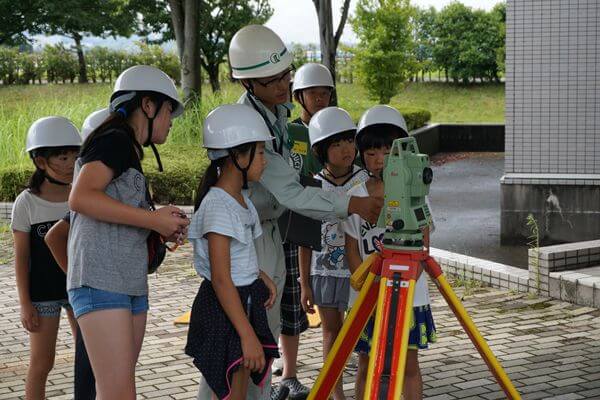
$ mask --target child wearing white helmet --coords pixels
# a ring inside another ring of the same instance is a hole
[[[73,396],[75,400],[92,399],[96,397],[95,383],[95,379],[79,326],[77,324],[77,330],[75,350],[74,375],[74,389]],[[68,212],[64,218],[56,223],[48,232],[45,237],[45,241],[60,268],[66,273],[68,269],[68,238],[70,223],[70,212]],[[109,108],[104,108],[93,112],[84,120],[81,131],[82,140],[84,140],[109,117],[110,113]]]
[[[327,67],[318,63],[308,63],[301,66],[295,73],[292,85],[292,94],[293,98],[302,108],[300,117],[294,120],[289,124],[288,129],[290,136],[294,142],[291,158],[294,164],[299,164],[299,168],[303,174],[311,176],[319,172],[322,167],[310,150],[308,135],[308,125],[313,115],[322,109],[330,105],[332,94],[335,88],[331,74]]]
[[[77,129],[68,119],[61,117],[45,117],[34,122],[27,132],[26,149],[35,165],[35,171],[31,177],[28,188],[19,194],[14,203],[11,224],[14,239],[15,261],[15,274],[21,312],[21,323],[28,333],[30,340],[30,359],[25,386],[25,397],[29,399],[45,399],[45,383],[54,362],[57,333],[59,326],[61,308],[65,308],[73,333],[76,333],[76,323],[67,298],[65,273],[58,266],[44,241],[44,237],[50,228],[68,212],[68,198],[73,177],[74,164],[81,145],[81,138]]]
[[[166,141],[173,119],[184,112],[174,82],[163,72],[151,66],[134,66],[124,71],[117,79],[111,99],[109,117],[86,138],[75,166],[75,180],[69,199],[71,222],[68,244],[68,288],[69,299],[84,336],[86,348],[93,368],[99,398],[114,399],[134,399],[136,394],[135,385],[135,367],[144,336],[148,303],[148,276],[150,261],[149,235],[153,231],[162,236],[163,241],[177,241],[185,232],[189,222],[180,209],[170,206],[154,211],[141,164],[143,145],[160,144]]]
[[[348,194],[364,197],[374,196],[378,197],[383,196],[384,188],[382,177],[385,158],[389,153],[394,140],[408,136],[408,130],[405,120],[397,110],[387,105],[377,105],[366,111],[360,119],[356,135],[356,141],[363,164],[371,176],[369,180],[351,189]],[[413,306],[413,323],[409,336],[409,346],[404,387],[404,399],[422,399],[422,381],[418,361],[418,349],[428,348],[428,344],[436,341],[435,325],[429,304],[429,296],[425,274],[421,274],[417,281]],[[380,250],[380,244],[383,239],[384,230],[364,220],[359,215],[353,215],[341,224],[345,233],[345,243],[346,255],[350,270],[354,272],[362,262],[372,253]],[[375,322],[371,319],[360,338],[355,350],[359,357],[359,363],[355,385],[355,399],[363,399],[368,369],[370,346]],[[425,235],[425,244],[429,245],[429,231]]]
[[[301,246],[299,254],[300,261],[301,303],[306,312],[315,313],[314,305],[318,305],[318,310],[322,324],[323,346],[323,360],[327,357],[342,326],[349,303],[350,289],[350,273],[345,255],[344,242],[344,234],[340,226],[341,219],[324,220],[321,226],[321,251],[312,251]],[[347,112],[339,107],[327,107],[316,113],[312,118],[309,125],[309,133],[312,150],[324,168],[314,177],[322,181],[323,190],[329,191],[338,196],[345,196],[348,190],[368,179],[367,172],[355,165],[356,149],[354,141],[356,126]],[[335,400],[345,399],[341,378],[334,389],[333,396]]]
[[[279,357],[276,342],[268,326],[266,310],[274,305],[277,290],[272,280],[260,268],[253,241],[263,234],[257,212],[246,192],[249,182],[258,182],[266,165],[265,142],[273,139],[261,116],[252,108],[239,104],[220,106],[208,114],[204,122],[203,143],[211,162],[199,186],[194,215],[189,229],[189,239],[194,247],[194,267],[203,280],[192,307],[186,353],[191,356],[214,395],[219,399],[246,399],[249,377],[256,386],[262,386],[273,358]],[[210,394],[199,398],[212,398]]]
[[[268,164],[259,182],[250,182],[250,197],[257,209],[263,231],[270,232],[257,240],[257,252],[260,265],[276,284],[279,294],[274,306],[268,313],[270,326],[275,338],[279,338],[281,321],[280,307],[282,290],[285,284],[286,272],[284,255],[281,236],[277,224],[277,220],[287,208],[306,216],[320,220],[333,217],[345,218],[350,213],[358,213],[367,219],[375,221],[381,209],[382,199],[365,199],[341,197],[317,188],[310,187],[304,188],[299,182],[298,172],[290,166],[290,151],[294,145],[290,139],[287,129],[289,86],[293,69],[291,55],[280,38],[268,28],[258,25],[249,25],[239,30],[232,38],[229,49],[229,59],[233,78],[239,80],[246,90],[238,102],[252,107],[260,113],[274,139],[265,144],[265,154]],[[253,399],[269,398],[270,396],[251,386],[248,398]],[[279,394],[274,390],[271,397],[277,399]]]

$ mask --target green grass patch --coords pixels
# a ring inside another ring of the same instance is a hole
[[[0,87],[0,201],[11,201],[23,188],[33,169],[31,161],[24,151],[25,136],[28,128],[38,118],[51,115],[62,115],[72,120],[77,126],[81,126],[85,117],[93,111],[106,106],[112,89],[109,84],[90,84],[86,85],[70,84],[52,84],[46,85]],[[218,105],[235,102],[243,92],[239,85],[227,82],[223,84],[221,94],[213,95],[208,86],[203,88],[203,100],[201,106],[187,110],[183,116],[175,120],[167,142],[159,148],[165,169],[165,173],[159,174],[151,151],[147,151],[144,166],[157,201],[161,203],[170,202],[181,204],[191,204],[199,179],[208,163],[205,152],[201,146],[202,123],[207,113]],[[410,130],[424,125],[430,120],[437,122],[502,122],[504,109],[504,85],[492,85],[458,86],[442,83],[414,83],[406,85],[401,94],[392,99],[391,104],[399,109],[404,114]],[[368,99],[366,92],[360,85],[340,84],[337,89],[340,106],[346,109],[356,121],[367,108],[375,105],[374,101]],[[295,107],[292,118],[299,116],[301,108]]]

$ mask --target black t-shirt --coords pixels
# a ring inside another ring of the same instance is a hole
[[[83,149],[80,157],[83,164],[95,161],[100,161],[114,171],[114,180],[130,168],[134,168],[142,172],[140,160],[134,143],[134,139],[127,131],[116,129],[112,129],[95,138]]]

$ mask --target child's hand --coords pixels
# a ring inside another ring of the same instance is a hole
[[[266,302],[264,304],[265,308],[268,309],[272,308],[275,302],[277,294],[277,290],[276,286],[272,280],[262,271],[261,270],[259,276],[263,281],[264,283],[267,287],[269,289],[270,295]]]
[[[301,288],[301,305],[304,311],[309,314],[314,314],[315,312],[314,303],[314,299],[312,289],[309,287],[305,288]]]
[[[38,312],[30,301],[29,303],[21,305],[21,321],[23,326],[27,331],[32,332],[36,332],[39,327],[39,319]]]
[[[264,353],[262,346],[254,332],[249,334],[241,337],[241,341],[243,356],[243,366],[253,371],[262,371],[264,368],[266,363]]]
[[[169,238],[176,234],[185,230],[190,223],[190,221],[179,208],[172,206],[165,206],[153,212],[154,226],[154,230],[156,231],[164,237]]]

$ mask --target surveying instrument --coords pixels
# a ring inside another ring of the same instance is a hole
[[[429,254],[429,243],[425,243],[424,229],[428,229],[432,222],[431,214],[425,200],[433,176],[427,155],[420,154],[414,136],[395,140],[386,159],[382,178],[384,182],[384,204],[377,226],[385,229],[381,252],[371,254],[352,275],[351,284],[359,293],[311,391],[308,400],[325,400],[329,398],[364,328],[376,308],[375,321],[364,400],[399,400],[402,394],[415,287],[415,283],[422,269],[430,276],[506,395],[507,400],[521,400],[519,394],[446,280],[439,265]]]

